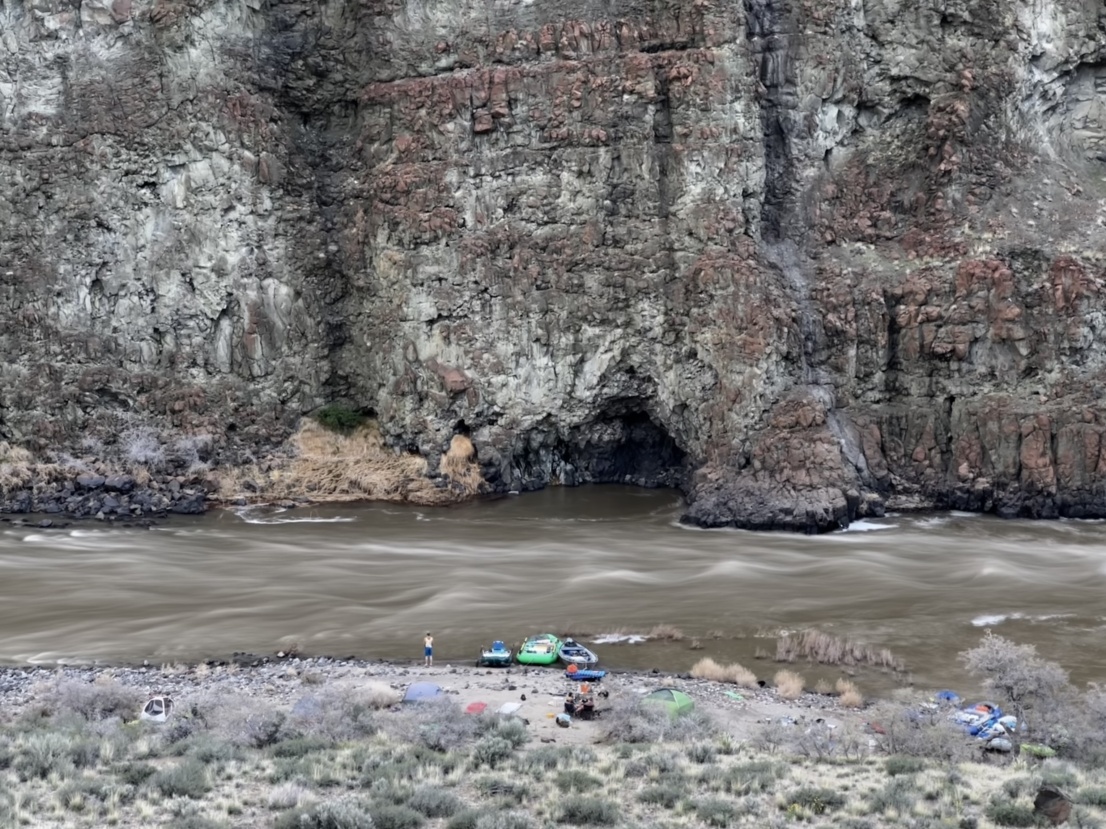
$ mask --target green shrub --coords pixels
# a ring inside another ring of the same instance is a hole
[[[1016,776],[1005,780],[1002,784],[1002,791],[1011,799],[1015,799],[1032,788],[1034,784],[1028,777],[1022,776]]]
[[[710,827],[727,827],[737,816],[737,810],[734,803],[726,799],[709,797],[696,800],[693,805],[696,813],[700,820]]]
[[[778,781],[784,778],[789,773],[786,764],[769,761],[751,761],[740,764],[736,764],[729,769],[725,787],[729,793],[737,795],[748,795],[772,790]]]
[[[480,813],[474,809],[465,809],[452,816],[445,826],[445,829],[476,829],[477,824],[480,817]]]
[[[150,785],[168,797],[187,797],[195,799],[202,798],[211,788],[206,767],[200,762],[192,757],[179,764],[160,770],[150,778]]]
[[[375,804],[401,805],[408,801],[414,796],[414,792],[409,785],[391,779],[381,778],[372,783],[368,791]]]
[[[227,824],[202,815],[194,814],[188,814],[175,817],[167,824],[167,829],[225,829]]]
[[[307,809],[288,812],[281,815],[274,824],[274,829],[363,829],[374,825],[371,815],[358,800],[351,798],[344,798],[319,803]]]
[[[992,803],[986,810],[987,817],[997,825],[1011,827],[1031,827],[1036,825],[1036,816],[1032,809],[1015,803],[1003,802],[1001,803]]]
[[[584,770],[575,769],[560,771],[556,777],[556,785],[559,790],[563,791],[586,792],[602,786],[602,781]]]
[[[449,817],[457,813],[461,806],[461,801],[452,793],[439,788],[428,787],[417,790],[408,800],[406,805],[428,818],[434,818]]]
[[[1100,787],[1087,787],[1079,790],[1075,800],[1080,803],[1101,808],[1106,808],[1106,788]]]
[[[644,755],[625,764],[624,769],[624,777],[629,778],[641,778],[654,774],[667,775],[680,771],[680,763],[677,755],[670,752],[659,752]]]
[[[661,806],[667,809],[673,809],[688,793],[687,786],[677,782],[667,781],[644,788],[637,797],[642,803]]]
[[[423,815],[405,806],[388,804],[371,807],[372,827],[376,829],[419,829],[425,822]]]
[[[1049,763],[1049,767],[1042,770],[1040,778],[1042,784],[1047,784],[1063,788],[1072,788],[1078,784],[1078,776],[1071,768],[1061,765],[1053,766]]]
[[[919,794],[913,780],[908,777],[895,777],[887,785],[869,795],[871,811],[875,813],[883,813],[890,810],[903,814],[911,813],[916,803]]]
[[[187,755],[206,765],[221,764],[243,758],[243,751],[237,746],[208,735],[199,735],[183,744],[187,747]]]
[[[296,758],[334,747],[333,741],[322,737],[309,736],[289,739],[275,744],[270,748],[272,755],[279,758]]]
[[[612,825],[618,822],[619,810],[617,803],[604,799],[571,795],[562,799],[560,815],[557,822],[581,825]]]
[[[494,735],[483,738],[475,747],[472,754],[473,763],[475,767],[487,766],[494,769],[510,757],[514,750],[510,741]]]
[[[524,722],[515,718],[508,719],[500,719],[494,731],[495,735],[507,741],[516,749],[521,747],[530,741],[530,735]]]
[[[534,829],[534,824],[530,817],[523,813],[514,811],[504,811],[480,816],[476,822],[475,829]]]
[[[363,414],[339,404],[330,404],[319,409],[312,415],[317,422],[328,430],[341,433],[348,433],[364,422],[366,418]]]
[[[561,748],[543,745],[517,756],[513,762],[512,766],[515,771],[536,777],[540,777],[558,767],[567,756]]]
[[[502,778],[492,777],[478,780],[475,784],[476,789],[482,794],[489,797],[501,797],[519,802],[525,798],[527,791],[525,784],[518,784]]]
[[[691,762],[702,765],[714,763],[717,756],[717,749],[712,745],[708,743],[695,743],[688,747],[686,754]]]
[[[888,775],[893,777],[899,775],[914,774],[924,770],[926,766],[926,762],[922,759],[918,757],[906,756],[892,756],[887,759],[885,763],[885,770]]]
[[[803,787],[790,793],[786,798],[789,805],[796,805],[818,815],[840,808],[845,804],[845,797],[837,792],[827,788]]]
[[[157,769],[152,764],[140,762],[132,762],[121,765],[116,772],[119,778],[124,784],[136,786],[140,786],[156,773]]]
[[[70,753],[73,742],[62,734],[51,732],[42,732],[29,735],[12,763],[12,767],[22,780],[43,779],[54,773],[63,778],[73,772],[74,766]]]

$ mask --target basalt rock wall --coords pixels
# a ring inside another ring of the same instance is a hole
[[[2,0],[0,37],[0,439],[44,453],[190,459],[202,445],[205,464],[239,464],[278,444],[305,413],[334,400],[374,414],[391,445],[436,459],[456,432],[471,436],[491,490],[599,481],[681,485],[689,495],[688,521],[823,531],[892,505],[955,507],[1020,515],[1106,515],[1106,414],[1098,398],[1106,365],[1100,342],[1106,320],[1106,9],[1088,0],[795,0],[480,1]]]

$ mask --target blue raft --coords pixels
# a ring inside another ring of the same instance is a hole
[[[598,682],[602,680],[608,672],[604,670],[590,670],[578,669],[574,671],[565,670],[565,677],[572,680]]]

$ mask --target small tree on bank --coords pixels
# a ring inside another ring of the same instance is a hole
[[[1075,692],[1069,681],[1067,672],[1059,665],[1041,658],[1033,645],[1019,645],[988,630],[978,646],[960,654],[960,659],[971,674],[982,678],[985,685],[1017,720],[1017,730],[1013,737],[1016,744],[1029,741],[1030,736],[1052,742],[1067,735],[1055,733],[1056,726],[1062,723],[1066,712],[1070,711]]]

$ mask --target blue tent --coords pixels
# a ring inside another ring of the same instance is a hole
[[[410,684],[403,698],[403,702],[417,702],[436,699],[443,696],[443,692],[439,685],[429,682],[418,682]]]

